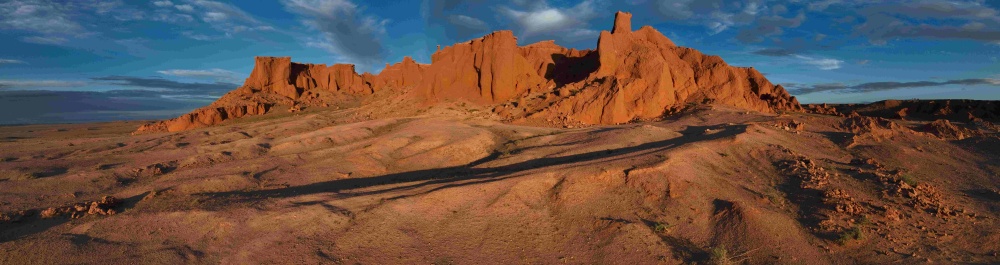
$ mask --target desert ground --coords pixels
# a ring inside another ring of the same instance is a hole
[[[379,115],[373,107],[313,108],[298,112],[278,111],[183,132],[131,135],[141,122],[11,126],[0,127],[0,264],[272,263],[323,264],[786,264],[931,263],[994,264],[1000,262],[1000,192],[1000,142],[995,125],[984,121],[947,123],[799,112],[770,114],[716,105],[697,105],[660,120],[614,125],[560,128],[497,121],[488,111],[456,103],[439,105],[415,115]]]

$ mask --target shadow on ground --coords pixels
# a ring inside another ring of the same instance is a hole
[[[644,155],[664,151],[695,142],[716,140],[735,136],[746,131],[748,125],[730,125],[726,126],[692,126],[681,132],[682,136],[666,140],[646,143],[634,146],[556,157],[547,157],[495,167],[477,167],[502,157],[501,153],[495,152],[491,155],[463,166],[432,169],[404,172],[372,177],[335,180],[291,187],[267,190],[208,193],[200,194],[212,198],[227,200],[258,200],[272,198],[284,198],[323,193],[337,193],[337,198],[372,195],[409,190],[434,185],[438,186],[426,191],[392,197],[387,199],[398,199],[418,195],[449,188],[491,182],[520,176],[527,171],[576,163],[582,163],[613,158],[619,159]],[[389,186],[379,189],[353,192],[349,190],[376,188],[381,186]],[[721,131],[709,134],[705,131],[722,129]]]

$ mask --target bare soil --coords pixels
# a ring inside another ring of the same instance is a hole
[[[555,128],[502,123],[482,112],[457,104],[402,117],[366,112],[365,108],[308,110],[292,113],[281,112],[230,121],[218,126],[175,133],[129,135],[140,123],[0,126],[0,264],[208,263],[353,264],[621,264],[680,263],[717,264],[1000,263],[1000,139],[995,131],[953,121],[964,137],[942,137],[922,130],[929,122],[794,113],[774,115],[707,105],[691,108],[665,120],[580,128]]]

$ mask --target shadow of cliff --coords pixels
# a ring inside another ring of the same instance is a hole
[[[545,78],[552,80],[556,83],[556,87],[560,87],[564,85],[581,81],[585,79],[591,73],[597,70],[600,64],[597,52],[591,52],[583,56],[577,57],[571,57],[561,54],[552,54],[553,63],[548,64],[546,71]]]
[[[606,159],[625,159],[668,150],[691,143],[721,139],[735,136],[746,131],[747,125],[726,125],[722,126],[693,126],[686,129],[680,137],[633,146],[555,157],[547,157],[494,167],[478,167],[501,158],[501,154],[495,153],[482,159],[460,166],[404,172],[365,178],[342,179],[291,187],[267,190],[223,192],[201,194],[213,198],[228,200],[256,200],[272,198],[283,198],[322,193],[336,193],[337,198],[371,195],[410,190],[428,186],[436,186],[429,190],[388,198],[395,199],[423,194],[447,188],[484,183],[521,176],[532,170],[544,168],[591,162],[607,162]],[[712,134],[705,134],[706,129],[723,130]],[[350,190],[377,188],[373,190],[352,191]]]

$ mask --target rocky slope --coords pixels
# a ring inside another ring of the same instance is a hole
[[[521,264],[998,264],[1000,260],[1000,130],[958,123],[906,121],[855,115],[844,117],[803,113],[767,114],[724,105],[699,105],[662,120],[576,128],[557,128],[514,125],[493,120],[482,105],[476,113],[462,108],[458,102],[441,102],[425,113],[409,117],[360,119],[357,114],[383,109],[382,104],[368,104],[337,110],[314,108],[292,114],[273,112],[196,130],[165,134],[129,135],[137,123],[0,126],[0,264]],[[925,126],[941,127],[933,133],[921,132]]]
[[[1000,122],[1000,101],[970,100],[945,100],[887,100],[866,104],[812,105],[808,106],[810,112],[825,114],[831,114],[857,112],[862,115],[886,118],[931,121],[939,119],[946,119],[956,121],[968,121],[972,122],[980,120],[995,122]]]
[[[546,121],[559,124],[618,124],[636,120],[651,120],[676,111],[691,103],[714,103],[769,113],[801,109],[797,101],[780,86],[773,85],[755,69],[729,66],[718,56],[705,55],[691,48],[679,47],[652,27],[646,26],[634,32],[631,27],[631,13],[617,12],[612,32],[602,31],[596,50],[565,49],[549,41],[519,47],[512,31],[498,31],[478,39],[444,48],[435,52],[429,65],[419,64],[408,58],[397,64],[389,65],[377,75],[356,73],[353,65],[337,64],[332,66],[294,63],[287,57],[257,57],[254,70],[243,85],[209,106],[174,119],[148,124],[139,128],[137,133],[168,131],[172,132],[210,126],[229,119],[266,113],[276,105],[297,109],[337,105],[381,91],[391,91],[396,94],[404,93],[425,105],[448,101],[465,101],[490,108],[500,119],[510,121]]]

